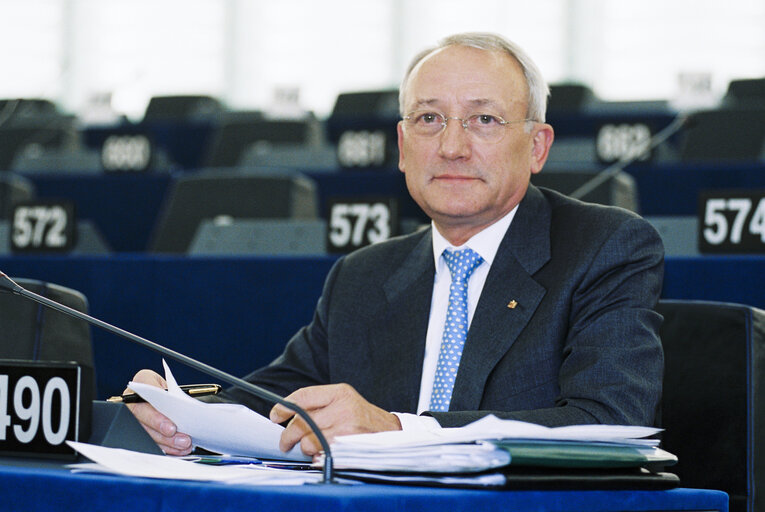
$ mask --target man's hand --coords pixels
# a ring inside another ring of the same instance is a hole
[[[339,435],[395,430],[401,430],[401,424],[395,415],[377,407],[368,402],[349,384],[334,384],[302,388],[287,396],[286,400],[295,403],[306,411],[321,430],[329,442]],[[321,445],[306,423],[290,409],[278,404],[270,411],[270,420],[279,424],[291,419],[287,427],[282,433],[279,446],[282,451],[289,451],[298,443],[305,454],[313,456],[321,451]]]
[[[192,447],[191,438],[186,434],[178,432],[175,424],[149,404],[144,402],[126,405],[165,454],[182,456],[190,453]],[[167,385],[165,379],[154,371],[144,369],[138,372],[132,381],[152,385],[166,389]],[[133,392],[126,388],[126,393]]]

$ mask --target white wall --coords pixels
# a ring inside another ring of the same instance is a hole
[[[340,91],[395,87],[411,55],[449,33],[468,30],[497,31],[518,42],[534,57],[549,81],[578,80],[589,84],[604,99],[673,99],[678,95],[680,74],[708,79],[712,96],[720,97],[731,78],[765,76],[765,0],[398,0],[0,0],[0,97],[47,97],[55,100],[67,111],[86,114],[95,96],[111,95],[111,105],[117,110],[139,119],[150,97],[159,94],[205,93],[220,97],[234,108],[272,108],[277,91],[298,92],[300,105],[324,117]]]

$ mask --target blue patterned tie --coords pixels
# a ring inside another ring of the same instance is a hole
[[[449,302],[430,403],[430,411],[448,411],[451,399],[454,384],[468,329],[468,280],[473,271],[483,262],[482,258],[468,247],[458,251],[445,250],[443,256],[450,270],[452,278],[450,289]]]

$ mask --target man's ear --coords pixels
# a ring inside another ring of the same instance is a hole
[[[539,173],[542,169],[549,155],[549,151],[554,139],[554,131],[551,125],[544,123],[537,123],[534,128],[532,134],[532,139],[533,145],[532,149],[531,172],[533,174]]]
[[[403,132],[403,121],[399,121],[397,124],[397,140],[399,156],[399,160],[398,167],[401,172],[405,172],[404,163],[403,140],[404,135]]]

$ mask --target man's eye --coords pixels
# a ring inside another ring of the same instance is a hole
[[[423,113],[425,114],[421,114],[418,118],[418,122],[424,123],[425,124],[429,124],[438,123],[439,121],[439,117],[437,114],[431,113]]]
[[[474,116],[476,124],[486,125],[499,124],[499,119],[495,116],[488,114],[482,114]]]

